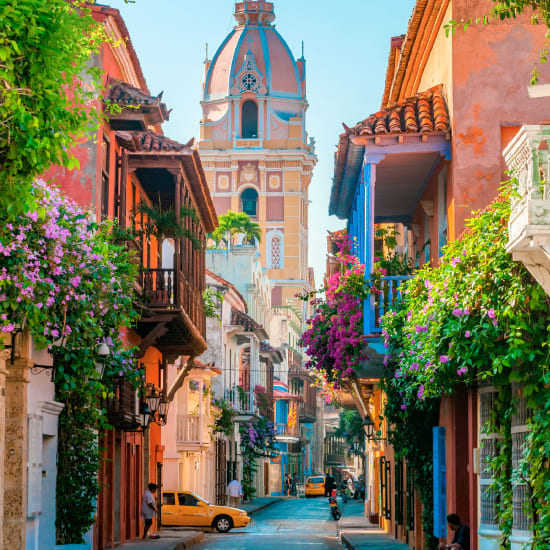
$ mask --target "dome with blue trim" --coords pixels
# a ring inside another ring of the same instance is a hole
[[[206,76],[203,101],[215,101],[231,96],[235,97],[250,92],[260,96],[267,96],[300,100],[305,100],[305,63],[302,57],[297,62],[286,42],[271,24],[275,18],[273,2],[236,2],[234,14],[237,24],[222,43],[209,65]]]

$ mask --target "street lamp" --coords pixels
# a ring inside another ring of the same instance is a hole
[[[370,441],[374,439],[374,433],[375,427],[374,423],[369,414],[367,414],[363,422],[363,426],[367,439]]]
[[[364,448],[362,438],[358,435],[357,435],[352,443],[352,446],[349,448],[347,453],[350,458],[353,456],[362,456],[364,452]]]
[[[151,419],[151,412],[146,402],[141,400],[139,414],[139,418],[140,426],[144,432],[148,427]]]
[[[159,408],[160,402],[162,397],[160,391],[158,391],[154,385],[150,385],[150,394],[146,395],[146,399],[147,405],[152,415],[154,415]]]
[[[97,381],[101,381],[105,370],[105,366],[104,359],[110,354],[110,350],[108,346],[105,342],[100,343],[97,348],[97,353],[99,357],[99,361],[96,362]]]
[[[167,421],[167,416],[169,405],[169,401],[162,391],[156,414],[153,414],[153,421],[157,424],[161,426],[166,425]]]

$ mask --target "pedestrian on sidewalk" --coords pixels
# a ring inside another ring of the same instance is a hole
[[[353,498],[355,494],[355,479],[354,479],[352,474],[350,473],[347,478],[347,487],[349,491],[350,495],[349,494],[350,498]]]
[[[335,487],[335,480],[333,476],[326,472],[325,477],[325,481],[324,485],[325,493],[325,497],[329,497],[332,496],[332,492]]]
[[[292,480],[289,472],[288,474],[285,474],[284,487],[285,496],[290,496],[292,488]]]
[[[154,495],[154,493],[157,489],[158,486],[154,483],[149,483],[147,488],[144,493],[142,498],[140,514],[143,519],[144,517],[144,530],[143,539],[144,541],[147,537],[148,532],[152,525],[153,518],[157,515],[158,512]]]
[[[236,478],[227,485],[226,493],[229,497],[229,506],[232,507],[237,508],[243,495],[242,487],[238,479]]]
[[[455,533],[452,542],[449,544],[442,542],[439,546],[440,549],[470,550],[470,531],[468,526],[461,524],[460,518],[456,513],[452,513],[447,516],[448,528]]]

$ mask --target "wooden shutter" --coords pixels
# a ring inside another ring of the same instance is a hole
[[[441,538],[447,536],[446,507],[446,466],[445,443],[445,427],[436,427],[433,427],[433,492],[434,536]]]

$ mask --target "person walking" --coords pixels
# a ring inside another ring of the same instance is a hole
[[[149,483],[147,488],[142,497],[140,514],[143,519],[144,517],[144,529],[143,540],[145,540],[150,529],[152,525],[153,518],[156,516],[158,512],[154,495],[154,493],[157,489],[158,486],[154,483]]]
[[[352,474],[350,473],[347,478],[347,487],[350,493],[350,497],[353,498],[355,494],[355,481]]]
[[[284,485],[284,492],[285,496],[289,496],[291,495],[292,485],[292,480],[289,472],[288,474],[285,474]]]
[[[335,487],[335,480],[333,476],[326,472],[325,477],[325,481],[324,485],[325,493],[325,497],[329,497],[332,496],[332,492]]]
[[[234,508],[238,507],[240,503],[240,499],[242,498],[243,494],[242,487],[238,479],[235,479],[229,483],[226,490],[226,494],[229,496],[229,506]]]

